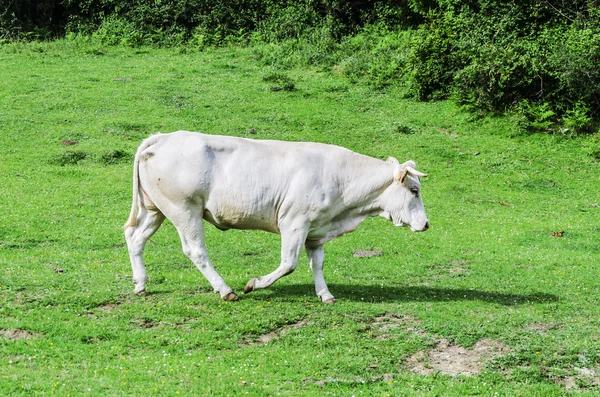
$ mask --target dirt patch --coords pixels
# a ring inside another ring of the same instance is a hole
[[[578,373],[575,375],[566,377],[560,382],[565,389],[568,390],[579,388],[580,386],[587,387],[595,387],[600,385],[600,367],[595,369],[585,368],[577,368],[577,367],[573,369]]]
[[[316,386],[323,387],[328,384],[348,385],[359,384],[364,384],[368,381],[363,378],[359,377],[351,379],[346,379],[329,377],[325,379],[317,380],[312,378],[308,378],[303,380],[303,384],[315,384]]]
[[[383,251],[375,250],[358,250],[353,253],[354,258],[355,257],[369,257],[380,256],[384,254]]]
[[[448,262],[444,264],[433,264],[429,266],[429,270],[435,273],[440,276],[450,275],[452,277],[460,277],[468,275],[470,272],[469,268],[470,264],[462,259],[455,259]]]
[[[360,384],[372,383],[377,382],[383,382],[387,383],[391,382],[395,379],[392,374],[383,374],[385,375],[378,376],[368,379],[360,377],[349,379],[337,378],[329,377],[325,379],[317,380],[310,378],[304,379],[303,382],[305,384],[315,384],[316,386],[323,387],[329,384],[347,385]]]
[[[152,320],[147,318],[137,318],[139,319],[132,320],[132,323],[142,328],[146,329],[153,328],[157,326],[160,326],[160,323],[156,323]]]
[[[484,367],[485,361],[504,355],[510,351],[509,347],[501,342],[490,339],[484,339],[476,343],[470,350],[458,345],[452,344],[447,339],[441,339],[435,348],[428,352],[419,351],[408,358],[406,363],[410,370],[418,374],[427,375],[436,372],[447,375],[454,376],[460,375],[471,376],[478,374]]]
[[[116,309],[117,307],[117,305],[113,303],[107,303],[97,307],[100,310],[106,312],[110,312]]]
[[[19,329],[5,330],[7,329],[0,329],[0,337],[2,337],[13,340],[28,340],[39,336],[39,334],[35,333],[33,334],[25,330]]]
[[[529,323],[525,326],[527,329],[535,331],[539,334],[544,334],[551,330],[557,329],[562,327],[562,325],[560,324],[550,322],[548,323]]]
[[[261,345],[266,344],[274,340],[277,340],[290,331],[299,329],[309,323],[309,319],[304,319],[299,321],[285,326],[278,330],[272,331],[265,334],[261,335],[257,338],[247,343],[249,345]]]
[[[455,268],[451,268],[447,269],[448,273],[453,274],[465,274],[465,275],[469,273],[469,270],[464,268],[458,267],[453,267]]]
[[[388,340],[391,336],[388,332],[400,328],[406,331],[415,333],[420,336],[424,336],[427,334],[417,326],[422,322],[410,315],[396,314],[388,313],[381,316],[375,317],[374,321],[372,324],[372,329],[379,334],[375,339],[380,340]]]

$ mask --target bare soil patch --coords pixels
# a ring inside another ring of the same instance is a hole
[[[380,256],[384,254],[383,251],[375,250],[358,250],[353,253],[354,258],[355,257],[369,257]]]
[[[305,384],[311,383],[322,388],[328,384],[342,384],[346,385],[359,384],[371,383],[376,382],[392,382],[394,378],[392,374],[386,374],[367,379],[359,377],[348,379],[328,377],[324,379],[316,380],[312,378],[308,378],[303,380],[304,385]]]
[[[509,347],[504,343],[490,339],[484,339],[476,343],[471,349],[467,349],[461,346],[450,343],[447,339],[440,340],[435,348],[428,352],[419,351],[408,358],[406,363],[410,370],[418,374],[427,375],[437,372],[447,375],[454,376],[460,375],[471,376],[478,374],[485,366],[485,362],[495,357],[503,356],[510,351]]]
[[[299,321],[285,326],[280,329],[269,332],[259,336],[259,337],[247,343],[249,345],[262,345],[278,339],[290,331],[299,329],[309,323],[309,319],[303,319]]]
[[[9,330],[5,329],[0,329],[0,337],[2,337],[13,340],[28,340],[39,336],[39,334],[35,333],[33,334],[25,330],[19,329],[13,329]]]
[[[424,336],[427,334],[417,326],[422,322],[410,315],[388,313],[381,316],[375,317],[374,321],[371,328],[379,334],[375,339],[382,340],[387,340],[392,336],[388,333],[395,329],[403,329],[404,331],[413,332],[420,336]]]
[[[596,368],[573,368],[578,373],[575,375],[566,377],[560,382],[565,389],[568,390],[575,389],[582,385],[586,387],[595,387],[600,385],[600,365]]]
[[[544,334],[551,330],[560,328],[563,326],[560,324],[550,322],[548,323],[543,323],[537,322],[539,323],[528,323],[525,327],[528,329],[535,331],[539,334]]]
[[[106,312],[110,312],[116,309],[117,307],[117,305],[113,303],[109,303],[96,307],[100,310]]]
[[[132,323],[142,328],[146,329],[153,328],[160,325],[160,323],[156,323],[152,320],[147,318],[140,318],[132,321]]]
[[[436,273],[440,276],[445,275],[449,275],[454,277],[459,276],[467,276],[470,272],[470,264],[462,259],[454,259],[444,264],[431,264],[428,269]]]

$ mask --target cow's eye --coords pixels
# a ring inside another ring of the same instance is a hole
[[[419,189],[415,187],[414,187],[410,189],[411,193],[412,193],[416,196],[418,197],[419,195]]]

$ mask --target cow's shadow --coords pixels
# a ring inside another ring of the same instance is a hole
[[[337,284],[333,283],[328,286],[332,294],[339,300],[361,301],[368,302],[432,302],[455,301],[480,301],[498,304],[507,306],[531,303],[544,303],[557,302],[561,299],[555,295],[541,292],[521,293],[508,293],[470,289],[452,288],[443,288],[405,285],[399,286],[381,286],[380,284],[366,285]],[[259,300],[284,299],[288,298],[295,300],[315,296],[314,286],[310,284],[294,284],[296,285],[273,286],[268,289],[254,292],[252,298]]]

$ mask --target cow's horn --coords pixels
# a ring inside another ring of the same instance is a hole
[[[414,176],[421,177],[427,177],[427,174],[421,172],[414,169],[414,168],[410,166],[406,166],[406,169],[408,173]]]

